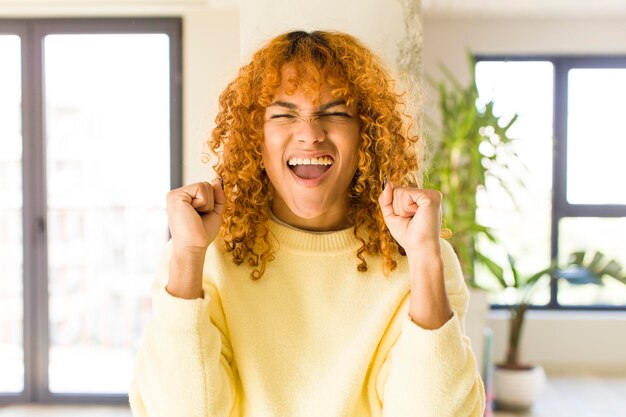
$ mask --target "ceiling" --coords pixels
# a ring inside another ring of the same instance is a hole
[[[492,17],[496,16],[509,17],[536,17],[540,18],[579,17],[626,17],[626,0],[422,0],[422,8],[424,17]]]

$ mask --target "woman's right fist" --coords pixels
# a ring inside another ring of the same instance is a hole
[[[222,216],[226,200],[222,186],[221,179],[216,179],[213,183],[203,182],[194,183],[168,192],[167,197],[167,211],[169,227],[173,242],[173,246],[176,251],[190,252],[203,254],[212,241],[217,237],[222,221]]]

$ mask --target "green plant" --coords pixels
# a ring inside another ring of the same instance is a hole
[[[563,279],[574,285],[603,285],[604,277],[609,276],[626,285],[626,276],[622,270],[622,266],[614,260],[607,260],[606,256],[598,251],[594,253],[582,251],[571,253],[567,266],[561,268],[554,264],[528,277],[522,277],[512,256],[508,255],[508,263],[503,267],[490,259],[479,254],[480,260],[489,270],[496,279],[502,289],[514,289],[517,299],[515,304],[510,305],[509,337],[505,361],[499,366],[510,369],[523,369],[529,367],[520,362],[520,355],[519,350],[526,313],[530,305],[530,299],[533,291],[542,278],[551,276],[555,279]]]
[[[438,92],[438,106],[440,114],[440,123],[429,123],[434,129],[435,141],[429,166],[425,174],[425,187],[439,189],[444,196],[443,203],[443,225],[453,230],[450,242],[458,256],[467,282],[470,286],[477,286],[474,279],[474,263],[477,237],[482,234],[493,242],[498,241],[488,227],[478,222],[476,218],[477,205],[476,192],[485,185],[486,177],[492,176],[508,191],[503,175],[511,175],[507,169],[509,161],[514,160],[517,156],[511,146],[513,139],[509,137],[508,131],[517,119],[517,115],[505,122],[502,116],[495,114],[493,101],[489,101],[482,108],[478,106],[479,94],[476,82],[474,59],[468,54],[471,73],[471,82],[463,86],[445,66],[440,66],[445,78],[440,81],[429,80]],[[508,158],[502,156],[514,156]]]

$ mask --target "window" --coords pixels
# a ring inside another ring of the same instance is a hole
[[[517,259],[519,269],[527,273],[533,273],[549,264],[550,258],[565,263],[569,254],[576,250],[597,250],[626,266],[626,189],[621,182],[620,165],[626,150],[626,134],[621,127],[623,98],[626,94],[626,58],[565,57],[478,57],[476,67],[477,84],[482,98],[494,100],[497,111],[509,118],[518,113],[519,117],[511,136],[517,139],[515,149],[527,169],[519,173],[524,179],[525,187],[507,183],[520,207],[513,207],[500,184],[488,183],[479,194],[479,220],[493,228],[507,250]],[[550,308],[626,308],[626,287],[612,280],[606,280],[607,286],[573,286],[563,282],[548,282],[534,293],[533,303]],[[486,242],[479,242],[483,251],[497,257],[503,255]],[[496,305],[512,301],[504,291],[492,300]],[[484,269],[478,282],[489,282]]]
[[[0,54],[3,64],[0,70],[0,112],[3,118],[0,127],[0,267],[5,275],[0,282],[0,311],[0,401],[68,401],[125,403],[139,336],[149,312],[150,290],[158,258],[168,237],[164,194],[181,183],[180,58],[180,19],[58,19],[52,20],[0,20]]]

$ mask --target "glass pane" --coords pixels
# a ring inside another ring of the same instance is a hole
[[[568,78],[568,99],[567,202],[574,204],[626,204],[626,189],[623,185],[622,177],[616,174],[623,165],[623,158],[626,153],[626,133],[623,128],[624,110],[623,102],[626,95],[626,69],[571,69]]]
[[[170,187],[169,120],[169,38],[162,34],[128,34],[124,35],[50,35],[45,38],[46,155],[49,232],[50,353],[49,378],[51,392],[85,392],[124,393],[129,386],[136,345],[148,311],[150,284],[154,276],[155,263],[167,239],[165,196]]]
[[[477,192],[478,207],[477,216],[479,222],[492,228],[501,244],[495,245],[485,239],[478,242],[478,249],[501,265],[507,265],[506,253],[513,255],[517,262],[517,267],[523,275],[530,275],[550,265],[550,238],[553,114],[553,67],[550,62],[540,61],[515,62],[511,61],[481,61],[476,64],[477,84],[482,102],[495,101],[494,111],[508,121],[517,113],[518,119],[509,131],[509,136],[516,139],[512,147],[519,157],[505,160],[510,169],[497,172],[503,180],[502,184],[494,177],[487,177],[486,187]],[[496,281],[485,268],[476,267],[476,279],[479,284],[489,288],[498,288]],[[550,298],[547,284],[535,292],[533,303],[546,304]],[[492,303],[504,303],[515,302],[512,292],[498,292],[491,297]],[[524,188],[517,182],[521,177],[525,182]],[[507,189],[513,195],[517,205],[512,200]]]
[[[602,253],[609,259],[615,260],[623,267],[622,276],[626,276],[626,218],[563,218],[559,223],[559,251],[561,264],[565,264],[572,252],[582,250],[594,252],[598,251]],[[585,285],[570,285],[566,282],[559,282],[558,301],[564,305],[590,305],[595,304],[618,305],[626,305],[626,285],[622,284],[613,278],[606,276],[603,281],[605,286]]]
[[[23,278],[22,167],[21,97],[21,44],[19,36],[9,35],[0,35],[0,120],[0,268],[2,274],[0,284],[0,392],[22,392],[24,383],[23,340]]]

